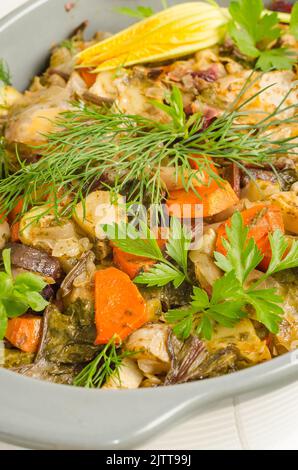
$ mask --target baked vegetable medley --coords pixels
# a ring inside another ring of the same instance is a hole
[[[232,0],[227,10],[212,2],[183,3],[155,13],[150,7],[122,8],[114,13],[136,17],[136,23],[115,35],[100,32],[87,41],[87,22],[78,27],[71,37],[54,46],[47,70],[35,78],[23,94],[12,86],[8,63],[0,60],[0,248],[2,252],[0,272],[0,339],[5,350],[2,366],[29,377],[83,387],[128,389],[176,384],[218,376],[258,364],[297,348],[298,338],[298,2],[293,8],[274,1],[275,8],[286,6],[285,13],[265,10],[262,0]]]

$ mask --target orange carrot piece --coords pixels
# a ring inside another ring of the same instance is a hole
[[[9,214],[8,217],[9,222],[11,223],[15,222],[15,221],[19,215],[22,211],[23,207],[23,198],[20,198],[20,199],[17,204],[12,210]]]
[[[145,302],[140,293],[127,274],[114,267],[112,267],[95,272],[95,319],[97,334],[95,344],[107,344],[114,336],[120,340],[124,340],[128,335],[148,321]]]
[[[97,78],[97,74],[92,73],[89,71],[93,69],[86,68],[82,68],[81,70],[80,68],[80,74],[87,86],[89,88],[95,84]]]
[[[264,257],[258,268],[266,271],[268,267],[272,256],[269,238],[268,235],[278,229],[285,233],[281,210],[277,206],[273,205],[259,204],[241,212],[244,224],[249,227],[248,236],[254,239],[260,251],[263,253]],[[226,255],[226,251],[223,245],[222,241],[226,236],[226,226],[231,226],[231,218],[228,221],[224,223],[218,228],[216,246],[216,251]]]
[[[11,239],[13,242],[17,242],[20,240],[19,235],[19,229],[20,225],[18,221],[16,221],[18,217],[22,211],[23,207],[23,199],[21,198],[18,202],[17,204],[8,215],[8,219],[11,225]]]
[[[10,229],[11,239],[12,242],[16,242],[20,241],[19,232],[20,227],[20,223],[18,222],[17,222],[13,224]]]
[[[186,217],[197,218],[201,218],[201,204],[203,207],[203,217],[209,217],[219,213],[238,203],[239,199],[228,182],[224,181],[217,183],[214,179],[208,186],[195,187],[199,197],[191,188],[188,192],[183,189],[176,190],[170,192],[169,197],[166,204],[170,215],[180,218]]]
[[[129,279],[133,279],[142,271],[147,271],[151,266],[155,264],[155,261],[145,257],[142,257],[127,253],[124,252],[115,246],[113,249],[113,259],[114,263],[119,269],[127,274],[131,278]]]
[[[132,254],[127,253],[118,248],[113,245],[113,259],[115,266],[124,272],[133,280],[139,273],[143,271],[147,271],[157,262],[148,258],[139,256]],[[161,249],[167,241],[161,239],[157,241]]]
[[[33,353],[37,351],[40,343],[42,332],[42,324],[43,320],[41,316],[28,315],[24,315],[16,318],[9,319],[7,329],[5,336],[8,341],[14,346],[25,352]]]

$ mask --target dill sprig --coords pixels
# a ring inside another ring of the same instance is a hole
[[[0,85],[1,83],[4,85],[10,85],[11,83],[11,77],[10,72],[8,66],[4,60],[2,59],[0,59]]]
[[[112,338],[109,342],[100,352],[75,378],[73,384],[77,386],[88,388],[100,388],[106,381],[109,377],[114,376],[120,381],[119,370],[122,364],[124,358],[131,356],[134,353],[127,351],[119,352],[115,344],[115,338]]]
[[[124,114],[80,102],[74,103],[72,109],[61,114],[55,124],[60,129],[47,136],[48,143],[35,150],[44,157],[30,165],[20,162],[21,168],[15,173],[0,181],[0,195],[2,212],[9,213],[17,203],[21,194],[24,201],[23,213],[32,205],[43,204],[46,196],[53,202],[45,210],[52,211],[57,217],[64,216],[71,217],[78,202],[83,201],[88,193],[101,181],[115,193],[123,193],[129,202],[160,204],[166,193],[161,176],[161,170],[163,166],[171,167],[176,175],[181,177],[185,190],[192,190],[197,193],[196,186],[198,182],[202,184],[202,173],[206,173],[212,178],[219,178],[214,171],[210,157],[216,166],[229,162],[237,164],[241,168],[245,168],[245,164],[260,165],[272,162],[272,158],[287,154],[296,154],[295,137],[287,138],[279,138],[277,132],[279,126],[298,122],[298,115],[284,118],[283,113],[292,109],[297,110],[298,104],[287,105],[286,101],[289,91],[274,112],[261,114],[259,122],[255,124],[243,124],[243,118],[252,112],[245,111],[245,106],[259,95],[264,89],[255,94],[241,104],[233,103],[234,109],[228,109],[205,129],[203,116],[198,114],[187,119],[183,110],[181,92],[174,88],[168,100],[168,105],[159,105],[170,118],[168,123],[161,123],[141,116]],[[202,155],[197,161],[199,170],[192,170],[190,159],[192,154]],[[61,203],[68,196],[70,200],[68,204],[61,207]],[[108,175],[109,182],[114,174],[113,182],[106,183]],[[243,88],[242,96],[247,89],[247,85]]]
[[[0,179],[5,178],[9,175],[11,168],[12,164],[11,163],[11,159],[6,149],[6,146],[4,137],[0,137]]]

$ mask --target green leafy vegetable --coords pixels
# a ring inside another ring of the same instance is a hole
[[[121,14],[135,18],[140,19],[144,19],[149,17],[153,15],[154,14],[154,10],[150,7],[144,6],[137,6],[136,8],[122,7],[116,8],[115,11]]]
[[[256,67],[263,71],[267,71],[271,69],[290,69],[297,60],[297,55],[286,48],[271,48],[271,43],[279,39],[283,33],[279,25],[279,18],[277,12],[265,12],[264,5],[262,0],[233,0],[230,4],[229,10],[232,20],[229,24],[228,29],[232,38],[241,52],[252,59],[257,59]],[[295,8],[291,17],[291,22],[290,29],[293,34],[297,32],[297,12]]]
[[[141,232],[137,231],[131,224],[107,225],[103,226],[103,230],[116,247],[127,253],[152,259],[160,262],[153,266],[146,272],[142,273],[135,278],[134,282],[152,287],[157,286],[161,287],[173,281],[174,286],[178,287],[186,280],[190,282],[188,274],[188,252],[192,236],[190,231],[185,227],[183,227],[178,219],[172,217],[171,222],[169,241],[166,244],[166,254],[177,264],[174,264],[165,257],[160,248],[154,235],[146,225],[145,223],[140,223]]]
[[[11,77],[9,69],[6,63],[3,59],[0,59],[0,85],[1,83],[4,85],[10,85],[11,83]]]
[[[0,272],[0,339],[3,339],[6,331],[8,318],[13,318],[22,315],[30,308],[37,312],[44,310],[48,303],[41,295],[40,293],[47,284],[38,276],[32,273],[22,273],[13,278],[11,270],[10,249],[5,249],[2,253],[3,261],[5,272]]]
[[[116,375],[120,382],[119,370],[122,364],[123,359],[134,354],[135,353],[129,351],[119,352],[115,344],[115,340],[113,337],[109,342],[101,351],[77,376],[74,380],[73,385],[88,388],[100,388],[110,376]]]

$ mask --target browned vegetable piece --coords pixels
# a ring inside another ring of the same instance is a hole
[[[95,258],[95,256],[93,252],[90,251],[83,254],[78,262],[74,267],[67,275],[61,284],[61,292],[63,297],[67,296],[71,291],[73,287],[73,283],[75,279],[79,276],[85,271],[87,270],[88,266],[88,262],[93,262]]]
[[[168,385],[176,383],[182,383],[193,380],[197,377],[197,372],[199,367],[206,358],[208,354],[207,350],[203,342],[196,336],[190,336],[184,343],[180,341],[172,331],[168,338],[168,348],[171,359],[171,368],[165,380],[165,385]]]
[[[241,175],[240,171],[239,166],[234,163],[232,163],[226,167],[224,173],[224,178],[229,182],[237,196],[240,197],[240,187]]]
[[[9,319],[5,336],[9,341],[12,345],[24,352],[31,353],[37,352],[40,343],[42,332],[42,317],[35,315],[24,315],[17,318],[13,318]]]
[[[10,243],[5,247],[11,249],[11,261],[13,266],[34,272],[39,273],[46,277],[52,278],[56,282],[60,280],[63,273],[60,264],[58,260],[52,257],[45,252],[39,249],[33,248],[22,244],[16,243]]]
[[[229,344],[225,347],[221,347],[217,351],[213,352],[208,351],[208,345],[195,336],[192,336],[184,342],[179,340],[173,333],[169,335],[168,343],[168,347],[171,358],[171,368],[165,380],[165,385],[175,384],[219,376],[247,367],[253,364],[248,358],[243,356],[238,348],[233,344]]]

